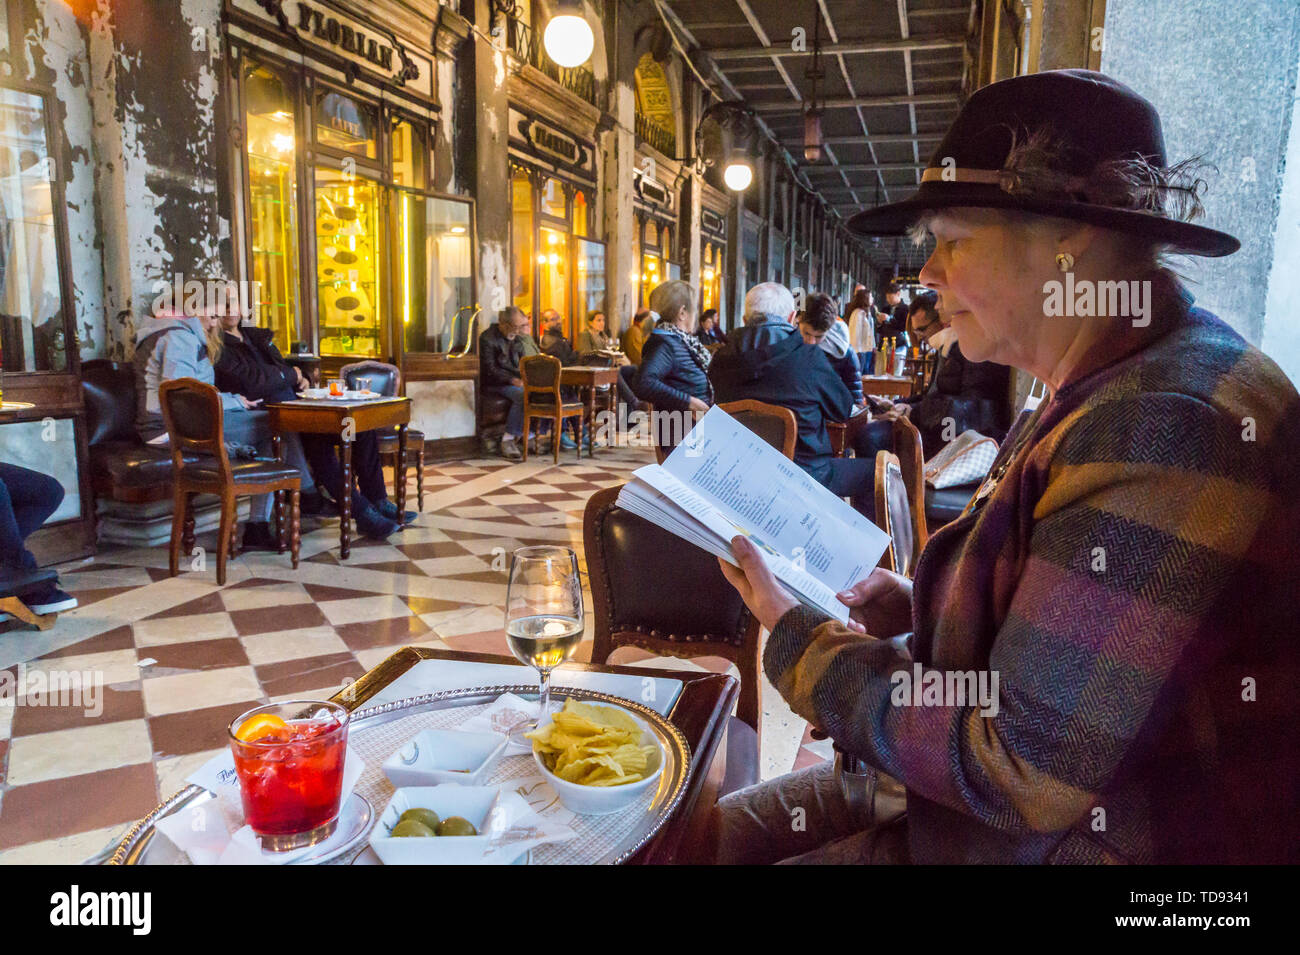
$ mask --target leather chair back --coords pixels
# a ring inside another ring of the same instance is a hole
[[[596,614],[595,629],[597,643],[615,633],[630,633],[698,647],[702,656],[708,643],[721,643],[739,648],[752,619],[737,591],[727,582],[713,556],[669,532],[617,506],[618,486],[597,492],[589,499],[584,516],[585,552]],[[625,638],[615,644],[636,642]]]
[[[386,397],[395,397],[400,393],[401,383],[401,372],[395,365],[369,360],[345,365],[340,371],[340,376],[349,390],[355,390],[355,380],[359,377],[369,377],[371,390]]]
[[[86,411],[88,446],[94,447],[113,440],[139,440],[135,430],[136,400],[134,369],[132,364],[96,358],[81,365],[81,384]]]
[[[875,501],[877,522],[890,537],[890,544],[882,558],[882,567],[911,577],[919,553],[913,533],[912,510],[898,459],[892,452],[881,450],[877,455],[875,473]]]
[[[560,378],[562,365],[559,359],[549,355],[540,354],[523,358],[520,363],[520,371],[525,393],[546,393],[552,395],[557,401],[560,393]]]
[[[162,382],[159,387],[159,396],[163,420],[168,433],[173,456],[173,465],[179,475],[182,468],[184,455],[207,455],[216,458],[218,470],[224,482],[230,480],[231,469],[224,441],[224,425],[220,394],[215,387],[191,378],[182,378]]]

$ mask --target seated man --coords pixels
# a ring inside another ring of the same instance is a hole
[[[25,540],[56,511],[65,494],[60,482],[47,474],[0,461],[0,581],[9,574],[21,575],[38,569],[37,559],[25,546]],[[59,589],[56,582],[48,582],[35,591],[18,594],[29,609],[38,614],[61,612],[75,608],[78,604],[77,599]],[[0,612],[0,622],[9,616]]]
[[[869,516],[873,513],[872,491],[875,460],[835,459],[826,427],[826,420],[846,421],[852,409],[852,397],[822,348],[806,343],[793,323],[797,313],[791,291],[776,283],[761,283],[746,294],[744,308],[744,327],[730,334],[727,344],[712,357],[709,374],[718,403],[752,399],[786,407],[795,413],[799,428],[794,460],[817,481],[839,496],[850,496],[855,508]]]
[[[954,330],[941,320],[934,291],[917,295],[909,308],[908,325],[914,335],[938,351],[937,363],[926,390],[919,396],[895,402],[892,410],[908,417],[920,432],[925,460],[929,460],[954,438],[969,428],[1001,442],[1006,436],[1010,423],[1010,367],[992,362],[970,362],[962,354]],[[867,428],[859,436],[871,447],[855,448],[858,453],[872,453],[879,448],[880,435]]]
[[[499,452],[509,460],[520,460],[523,454],[517,444],[523,433],[523,389],[519,363],[524,354],[521,336],[527,334],[531,321],[519,307],[511,305],[499,310],[497,323],[481,332],[479,342],[480,378],[483,391],[501,395],[510,401],[505,433],[501,440]]]
[[[807,298],[806,308],[799,321],[799,330],[806,343],[817,345],[826,352],[837,372],[853,397],[854,413],[865,405],[860,368],[857,357],[850,347],[848,325],[838,317],[836,304],[832,298],[824,293],[815,293]]]
[[[556,309],[545,309],[541,314],[541,321],[543,332],[540,343],[541,352],[561,360],[562,365],[569,366],[581,364],[581,356],[570,344],[562,329],[563,320]]]
[[[214,368],[218,388],[268,403],[294,399],[306,382],[299,370],[285,362],[274,343],[272,330],[253,326],[243,327],[237,311],[229,310],[222,318],[222,348]],[[389,501],[378,450],[378,435],[374,430],[357,432],[353,441],[352,458],[355,485],[347,491],[351,496],[351,514],[360,533],[368,538],[382,540],[398,530],[396,505]],[[304,434],[299,435],[310,470],[336,503],[341,505],[344,492],[341,466],[337,453],[338,440],[324,435]],[[416,517],[415,511],[403,515],[407,524]]]

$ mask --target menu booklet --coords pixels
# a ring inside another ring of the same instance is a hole
[[[734,565],[729,541],[740,533],[750,538],[777,579],[799,600],[843,622],[850,610],[835,596],[865,578],[878,562],[890,540],[884,532],[733,417],[715,405],[662,463],[640,467],[619,494],[618,505]]]

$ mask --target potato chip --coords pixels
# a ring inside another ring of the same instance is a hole
[[[641,745],[642,729],[631,716],[619,709],[567,699],[562,710],[554,714],[551,723],[528,734],[543,764],[560,779],[581,785],[600,786],[622,785],[646,779],[655,746]]]

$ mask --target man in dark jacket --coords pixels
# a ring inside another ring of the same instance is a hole
[[[950,328],[944,328],[940,320],[935,292],[918,295],[910,307],[908,320],[915,334],[930,343],[937,351],[937,363],[929,385],[921,396],[895,403],[895,409],[907,415],[920,432],[926,460],[930,458],[964,430],[974,430],[1001,442],[1010,427],[1010,367],[991,362],[971,362],[963,356]]]
[[[223,316],[222,349],[215,367],[216,387],[268,403],[295,399],[306,382],[300,371],[286,363],[274,343],[272,329],[240,325],[240,315],[233,313]],[[400,528],[396,506],[388,500],[378,448],[378,440],[375,431],[363,431],[356,434],[353,442],[352,461],[355,484],[350,488],[352,516],[360,533],[371,539],[385,539]],[[337,454],[337,440],[323,435],[300,434],[304,455],[318,484],[325,488],[336,503],[341,502],[344,491],[342,469]],[[244,547],[279,545],[275,540],[249,542],[246,530]],[[415,512],[405,512],[403,522],[408,523],[416,517]]]
[[[826,424],[826,420],[846,421],[852,409],[852,396],[820,346],[806,343],[794,323],[797,311],[791,291],[776,283],[763,283],[750,290],[745,297],[744,327],[730,335],[727,344],[713,356],[710,372],[717,402],[753,399],[790,408],[799,424],[794,460],[817,481],[839,496],[850,496],[856,509],[869,516],[873,511],[871,496],[874,460],[834,458]]]
[[[581,357],[570,344],[562,329],[562,318],[556,309],[546,309],[541,314],[541,321],[543,332],[540,344],[540,352],[559,359],[564,366],[581,365]]]
[[[479,340],[480,378],[483,391],[501,395],[510,401],[505,433],[500,444],[500,453],[508,459],[518,460],[523,457],[517,443],[523,432],[523,385],[519,364],[523,356],[523,343],[520,336],[526,334],[531,324],[529,318],[519,307],[511,305],[499,311],[497,323],[481,332]]]

